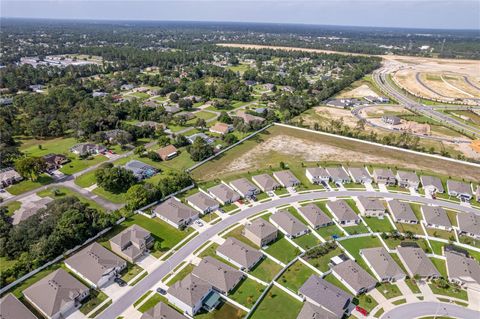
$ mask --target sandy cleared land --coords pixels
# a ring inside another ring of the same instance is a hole
[[[338,97],[343,98],[362,98],[368,96],[373,96],[378,97],[378,94],[371,89],[368,85],[364,84],[362,84],[362,85],[347,92],[338,95]]]
[[[391,115],[399,116],[400,115],[411,115],[415,114],[413,113],[402,106],[396,105],[381,106],[379,105],[380,106],[371,107],[364,109],[360,110],[360,115],[363,117],[381,117],[386,114]]]

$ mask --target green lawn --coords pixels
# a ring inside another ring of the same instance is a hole
[[[192,264],[188,264],[187,266],[178,272],[177,273],[174,277],[169,280],[167,284],[170,286],[181,280],[186,277],[186,276],[192,272],[195,266]]]
[[[286,270],[278,279],[278,283],[296,293],[298,292],[298,290],[311,275],[316,273],[302,262],[298,260],[290,266]]]
[[[235,238],[240,241],[252,247],[256,248],[260,248],[255,244],[249,240],[249,239],[242,235],[242,231],[243,231],[245,227],[243,226],[239,226],[230,231],[223,236],[221,237],[226,238],[231,237]]]
[[[320,242],[320,240],[314,235],[310,233],[293,239],[293,241],[301,247],[305,249],[309,249],[313,247],[318,245]]]
[[[406,299],[398,299],[400,300],[393,301],[392,304],[397,305],[405,304],[406,303]]]
[[[26,180],[24,180],[11,186],[10,185],[7,189],[10,194],[14,195],[19,195],[26,192],[40,187],[51,183],[53,180],[50,176],[46,174],[41,174],[36,181]]]
[[[161,295],[157,293],[155,293],[155,294],[142,304],[138,309],[142,314],[152,308],[160,302],[165,302],[163,303],[168,304],[168,300],[164,297]]]
[[[404,239],[402,240],[398,239],[394,239],[393,237],[389,237],[391,238],[384,239],[385,242],[390,249],[395,249],[403,242],[414,242],[426,252],[429,253],[430,249],[426,240],[422,238],[420,239]]]
[[[254,267],[249,273],[253,276],[268,283],[269,282],[275,277],[275,275],[279,273],[282,268],[281,266],[269,258],[267,258],[269,257],[265,258]]]
[[[377,290],[387,299],[389,299],[397,297],[402,295],[401,291],[400,290],[397,285],[390,283],[382,283],[381,285],[377,287]]]
[[[379,233],[386,232],[391,232],[395,229],[394,228],[387,217],[386,219],[386,217],[382,219],[371,217],[365,217],[364,219],[367,224],[373,232],[381,232]]]
[[[305,257],[303,258],[313,266],[323,272],[325,272],[329,270],[328,262],[329,263],[331,258],[335,256],[339,255],[344,252],[338,247],[337,247],[326,254],[322,256],[314,258],[308,258],[308,259]]]
[[[359,260],[363,259],[362,258],[359,253],[360,250],[366,248],[383,247],[381,241],[375,236],[363,236],[365,237],[360,237],[348,239],[343,240],[339,242],[349,253],[353,255],[355,259]]]
[[[344,234],[334,223],[333,225],[322,227],[316,230],[316,231],[320,236],[326,240],[331,240],[334,235],[338,237],[338,238],[343,236]]]
[[[143,268],[135,264],[128,263],[127,269],[122,272],[121,277],[124,281],[128,283],[131,280],[144,270],[143,269]]]
[[[269,245],[269,246],[265,251],[277,259],[286,264],[295,258],[300,252],[297,248],[292,245],[287,239],[283,238],[283,235],[279,233],[277,240]]]
[[[399,232],[404,234],[409,231],[415,234],[421,235],[425,235],[425,234],[421,225],[419,224],[413,224],[399,223],[395,223],[396,226]]]
[[[365,294],[362,294],[354,298],[354,304],[357,303],[357,305],[366,310],[369,312],[373,310],[378,304],[378,302],[372,297]]]
[[[296,319],[303,305],[301,302],[295,299],[277,287],[273,286],[259,304],[252,314],[251,319],[269,319],[273,318],[290,319]]]
[[[266,287],[257,282],[249,278],[245,278],[229,295],[230,298],[249,308],[253,306],[262,293],[266,288]]]
[[[21,202],[17,201],[13,201],[9,203],[9,204],[1,206],[0,207],[6,207],[7,209],[7,216],[12,216],[16,210],[18,210],[21,206]],[[0,263],[0,268],[1,270],[2,266]]]
[[[106,294],[102,292],[97,290],[91,289],[90,291],[90,295],[87,300],[83,302],[81,307],[78,309],[85,315],[89,313],[104,301],[108,298]]]
[[[229,303],[225,302],[221,302],[216,309],[210,312],[205,312],[207,311],[202,310],[195,315],[195,319],[241,319],[245,317],[246,313],[242,310]]]
[[[421,293],[421,291],[416,283],[417,282],[413,279],[406,279],[405,281],[407,285],[412,292],[416,294]]]
[[[442,255],[442,248],[447,244],[445,243],[429,239],[430,244],[434,253],[438,255]]]
[[[90,171],[90,172],[83,174],[75,178],[75,184],[76,184],[81,187],[86,188],[91,186],[95,184],[96,182],[95,175],[95,171]]]
[[[449,231],[436,229],[430,228],[426,228],[428,235],[431,236],[448,240],[455,240],[455,236],[454,233]]]
[[[218,255],[217,256],[216,251],[219,246],[218,244],[214,243],[213,243],[200,254],[199,257],[203,258],[204,257],[209,256],[216,259],[221,262],[230,266],[236,269],[238,269],[238,267],[224,259]]]
[[[429,284],[429,286],[434,294],[443,295],[468,301],[468,296],[467,291],[463,289],[459,289],[455,287],[450,284],[448,288],[442,288],[438,287],[436,283],[434,282],[433,282]]]
[[[448,278],[447,273],[446,267],[446,263],[444,260],[436,258],[430,258],[430,259],[433,263],[435,267],[440,273],[443,278]]]
[[[475,247],[480,248],[480,240],[476,239],[474,239],[470,237],[464,235],[460,235],[459,237],[459,241],[462,243]]]
[[[37,193],[38,196],[42,197],[46,197],[48,196],[54,199],[59,198],[61,198],[67,196],[74,196],[80,200],[82,202],[87,204],[91,207],[96,209],[100,211],[104,211],[104,208],[94,201],[86,198],[80,194],[75,192],[70,189],[66,187],[60,187],[62,186],[58,187],[50,187]]]
[[[345,231],[350,235],[358,234],[363,233],[369,233],[369,231],[363,223],[361,223],[355,226],[347,226],[349,227],[342,226]]]

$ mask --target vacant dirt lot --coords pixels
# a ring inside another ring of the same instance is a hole
[[[340,93],[338,97],[347,98],[362,98],[368,96],[373,96],[378,97],[378,94],[374,91],[368,86],[368,85],[364,84],[358,87],[351,90],[347,92],[341,94]]]

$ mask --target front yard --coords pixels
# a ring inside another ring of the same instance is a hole
[[[273,318],[284,319],[296,319],[303,305],[301,302],[295,299],[277,287],[273,286],[266,294],[265,296],[254,311],[251,317],[253,319],[269,319]]]

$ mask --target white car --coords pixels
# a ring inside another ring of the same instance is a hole
[[[199,220],[195,220],[195,224],[200,227],[202,227],[204,224]]]

